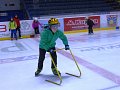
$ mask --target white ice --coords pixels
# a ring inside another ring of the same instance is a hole
[[[60,86],[44,81],[47,80],[51,80],[58,83],[60,82],[58,77],[53,75],[51,69],[51,59],[48,53],[46,53],[46,58],[44,62],[44,66],[42,71],[39,77],[34,77],[34,72],[36,71],[38,60],[39,42],[39,38],[20,39],[16,41],[10,41],[8,40],[4,41],[0,41],[0,90],[120,90],[120,37],[120,31],[112,30],[108,31],[98,31],[94,32],[94,35],[89,35],[86,33],[68,34],[66,35],[69,41],[69,44],[72,52],[79,66],[82,73],[81,77],[79,78],[78,78],[64,74],[67,72],[77,75],[79,75],[79,72],[73,59],[69,58],[70,54],[71,55],[69,51],[61,50],[57,52],[58,60],[58,68],[60,71],[62,75],[62,82]],[[64,48],[64,45],[63,45],[61,40],[59,39],[55,42],[57,42],[56,47],[59,48]],[[68,54],[69,56],[66,55]]]

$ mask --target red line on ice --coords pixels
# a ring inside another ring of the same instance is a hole
[[[74,55],[75,58],[78,63],[91,70],[96,73],[97,73],[105,78],[106,78],[112,81],[117,84],[120,84],[120,76],[118,76],[113,73],[102,68],[87,61],[82,59],[79,57]],[[63,55],[71,60],[73,60],[73,59],[70,53],[66,52],[62,50],[57,52]]]

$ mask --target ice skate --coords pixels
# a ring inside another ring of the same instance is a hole
[[[58,74],[59,73],[60,77],[61,75],[60,71],[58,71],[58,72],[57,74],[57,70],[54,68],[52,68],[52,70],[53,74],[58,76]]]
[[[13,41],[13,38],[11,38],[11,41]]]
[[[23,39],[23,37],[19,37],[19,39]]]
[[[35,73],[35,76],[38,76],[42,70],[38,69],[37,70]]]

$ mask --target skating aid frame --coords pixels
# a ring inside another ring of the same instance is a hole
[[[58,83],[50,80],[46,80],[46,81],[57,85],[61,85],[62,81],[62,79],[61,75],[60,75],[58,70],[52,57],[50,53],[51,52],[49,52],[52,62],[57,72],[58,76],[58,77],[60,80],[60,82]],[[76,65],[79,72],[79,75],[75,75],[70,73],[65,73],[71,76],[77,77],[80,78],[81,76],[81,71],[76,60],[75,59],[75,58],[71,50],[69,50],[72,57]],[[64,48],[60,48],[62,49],[53,50],[56,52],[60,50],[66,49]]]

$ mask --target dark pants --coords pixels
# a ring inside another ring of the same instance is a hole
[[[14,30],[11,30],[11,38],[16,38],[17,39],[16,29],[12,29]]]
[[[46,50],[44,49],[39,48],[39,56],[38,65],[38,69],[42,70],[43,66],[43,63],[45,58]],[[57,55],[55,51],[54,53],[50,53],[57,68]],[[51,68],[55,68],[53,63],[52,62],[51,60]],[[55,50],[55,46],[53,49]]]
[[[21,32],[20,27],[17,27],[16,30],[19,34],[19,37],[21,37]]]
[[[37,28],[34,28],[35,32],[35,34],[40,34],[39,31],[39,27],[35,27]]]
[[[92,27],[94,26],[89,26],[88,28],[88,32],[89,34],[93,33],[93,28]]]

